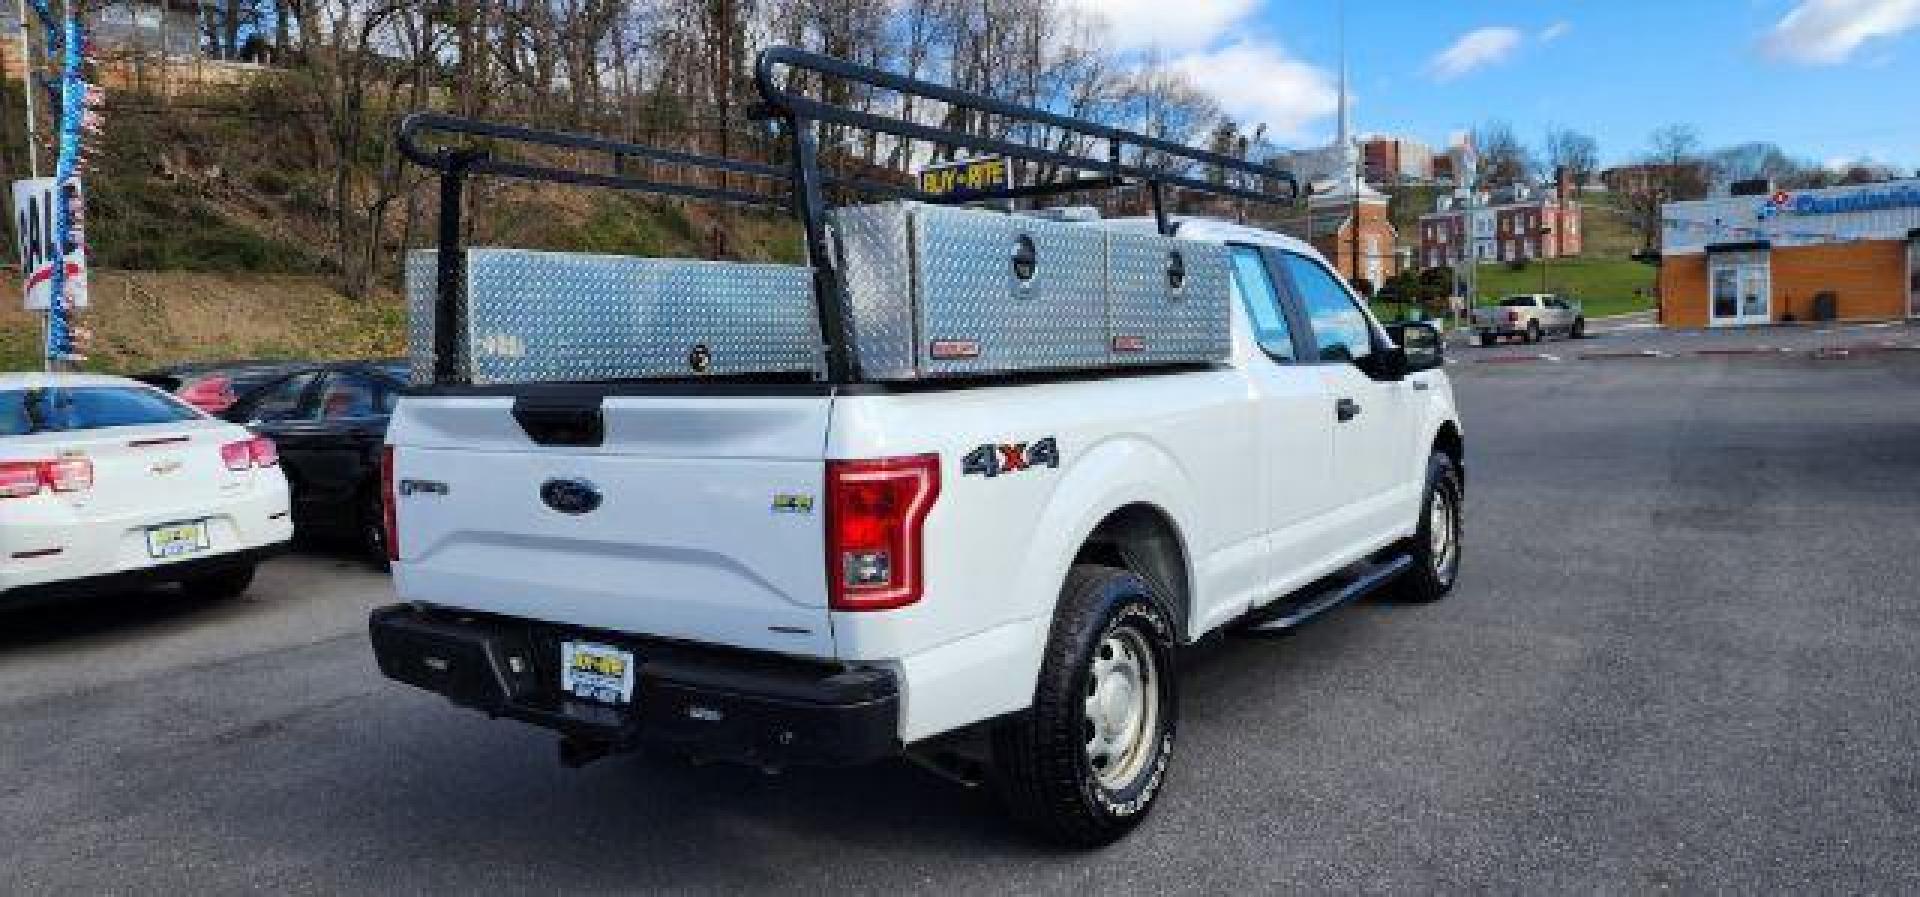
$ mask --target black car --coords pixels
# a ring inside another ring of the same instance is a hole
[[[306,365],[283,373],[241,396],[222,416],[272,439],[278,446],[282,467],[290,484],[296,535],[302,538],[346,538],[354,540],[377,563],[384,563],[386,554],[379,459],[389,418],[407,379],[403,362],[358,361]]]
[[[289,371],[306,366],[312,362],[250,360],[181,363],[133,375],[135,379],[164,390],[210,415],[219,416],[241,396]]]

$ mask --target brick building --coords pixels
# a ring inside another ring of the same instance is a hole
[[[1666,204],[1662,210],[1662,258],[1659,293],[1662,322],[1670,326],[1719,327],[1832,318],[1881,320],[1920,316],[1920,178],[1880,183]]]
[[[1480,262],[1503,262],[1579,255],[1583,249],[1582,212],[1570,177],[1563,171],[1550,193],[1522,187],[1493,192],[1456,191],[1456,196],[1442,197],[1436,210],[1420,217],[1418,262],[1422,267],[1457,266],[1470,259]]]
[[[1361,145],[1361,154],[1364,176],[1369,183],[1392,185],[1404,183],[1425,183],[1433,181],[1435,157],[1431,148],[1421,142],[1399,138],[1377,136],[1364,139]]]

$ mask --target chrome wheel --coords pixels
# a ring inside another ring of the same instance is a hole
[[[1428,525],[1429,537],[1429,553],[1434,575],[1443,585],[1451,582],[1459,554],[1458,537],[1458,510],[1450,490],[1437,484],[1430,501]]]
[[[1096,649],[1089,670],[1085,712],[1086,756],[1101,786],[1116,792],[1134,781],[1151,758],[1160,715],[1159,677],[1154,654],[1141,633],[1129,626],[1110,631]]]

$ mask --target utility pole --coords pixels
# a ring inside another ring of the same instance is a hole
[[[19,46],[19,61],[21,68],[21,78],[25,108],[26,136],[30,178],[38,178],[38,139],[34,97],[35,86],[32,79],[32,49],[28,21],[28,11],[26,0],[17,0],[17,34]]]

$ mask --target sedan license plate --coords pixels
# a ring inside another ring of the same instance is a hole
[[[632,652],[603,644],[580,641],[564,641],[561,645],[561,684],[564,691],[573,696],[602,703],[619,705],[631,702],[635,680],[635,659]]]
[[[147,529],[145,535],[149,553],[152,558],[161,559],[172,558],[195,553],[209,548],[210,544],[205,521],[192,521],[151,527]]]

